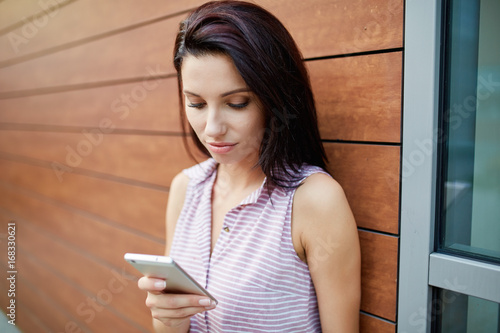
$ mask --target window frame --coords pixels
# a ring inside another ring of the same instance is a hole
[[[400,240],[399,280],[398,291],[398,332],[430,332],[432,317],[431,307],[433,298],[433,291],[428,282],[429,255],[434,251],[434,229],[437,168],[437,152],[438,126],[440,61],[441,14],[440,1],[405,1],[405,8],[403,99],[401,177]]]
[[[438,166],[439,146],[439,116],[441,108],[441,68],[441,46],[443,33],[442,22],[443,10],[441,1],[429,0],[427,1],[405,1],[405,9],[403,103],[401,174],[400,239],[398,302],[398,332],[430,332],[437,315],[432,311],[438,301],[435,288],[450,290],[500,303],[500,286],[493,281],[500,281],[500,266],[454,255],[435,252],[436,221],[439,211],[437,200],[440,194],[437,185],[441,180]]]

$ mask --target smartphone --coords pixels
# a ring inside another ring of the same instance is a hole
[[[163,291],[170,293],[175,293],[194,294],[207,296],[217,304],[217,300],[204,288],[198,283],[173,260],[172,258],[165,256],[131,253],[126,253],[123,258],[144,275],[148,277],[157,278],[161,278],[167,280],[167,288]]]

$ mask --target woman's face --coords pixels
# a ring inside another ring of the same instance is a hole
[[[257,164],[259,150],[264,132],[265,120],[258,98],[251,92],[230,58],[224,55],[208,55],[197,57],[189,55],[183,59],[181,71],[187,119],[201,142],[207,149],[215,160],[222,164]]]

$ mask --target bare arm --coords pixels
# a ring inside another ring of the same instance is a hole
[[[156,333],[185,333],[189,331],[190,325],[190,318],[197,313],[207,311],[216,307],[207,297],[196,295],[177,295],[161,293],[165,287],[164,283],[168,281],[143,277],[138,282],[139,288],[148,292],[146,304],[150,309],[153,317],[153,326]],[[169,255],[174,233],[175,227],[183,206],[189,179],[186,175],[179,173],[173,180],[170,188],[166,216],[166,249],[165,254]]]
[[[171,183],[169,191],[169,196],[167,205],[166,216],[166,246],[165,255],[169,255],[173,239],[175,229],[177,221],[179,217],[184,204],[185,197],[189,180],[188,176],[182,173],[178,173],[174,178]]]
[[[321,174],[314,174],[306,179],[303,185],[297,189],[294,200],[292,220],[294,243],[298,254],[306,260],[309,265],[311,275],[317,294],[321,323],[323,332],[359,332],[359,310],[361,293],[360,280],[360,269],[361,263],[358,233],[355,221],[344,193],[339,184],[328,176]]]

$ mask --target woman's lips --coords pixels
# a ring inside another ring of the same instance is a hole
[[[214,153],[219,154],[224,154],[230,152],[236,145],[236,143],[220,142],[207,142],[207,148]]]

